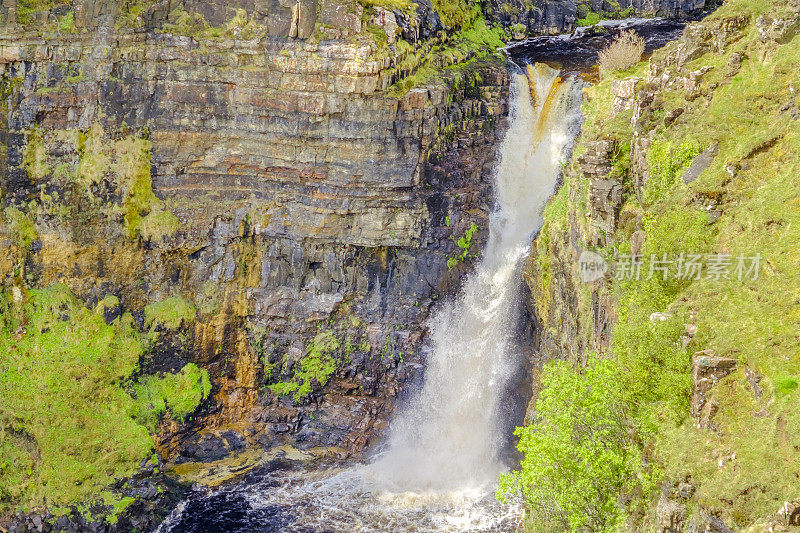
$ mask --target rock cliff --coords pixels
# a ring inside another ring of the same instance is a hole
[[[420,372],[424,322],[438,300],[452,294],[467,266],[456,258],[456,242],[474,222],[480,227],[471,251],[479,250],[491,201],[491,168],[507,112],[508,75],[502,58],[474,50],[446,59],[430,50],[447,46],[435,34],[441,22],[429,6],[395,14],[381,7],[342,2],[255,3],[147,2],[4,2],[0,47],[3,233],[0,277],[10,309],[22,310],[37,288],[63,284],[86,306],[102,309],[108,323],[129,312],[149,344],[131,383],[174,373],[192,363],[210,375],[211,393],[188,419],[162,418],[153,432],[160,459],[194,473],[193,464],[231,459],[254,449],[309,458],[359,456],[385,427],[398,392]],[[397,85],[417,72],[424,54],[451,68],[423,84]],[[0,418],[0,429],[10,431],[13,422]],[[26,335],[24,325],[8,335]]]

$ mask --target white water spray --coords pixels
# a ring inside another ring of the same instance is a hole
[[[521,281],[520,263],[542,223],[542,208],[554,190],[560,171],[560,166],[579,125],[580,82],[572,79],[561,81],[558,71],[543,65],[528,68],[531,91],[525,74],[515,74],[512,85],[511,123],[500,150],[500,162],[495,171],[496,208],[490,217],[489,239],[480,263],[466,282],[460,299],[443,306],[430,322],[431,347],[422,388],[392,423],[388,452],[371,465],[375,481],[387,490],[426,492],[480,487],[495,482],[502,467],[499,459],[506,437],[502,433],[501,408],[509,379],[520,367],[513,336],[519,309],[517,299]]]
[[[460,298],[443,306],[429,322],[431,347],[422,388],[399,413],[391,425],[387,450],[369,464],[339,470],[270,473],[259,484],[224,490],[244,498],[255,513],[288,508],[292,521],[266,531],[418,532],[511,531],[517,527],[520,510],[494,501],[493,490],[503,466],[499,456],[505,441],[501,410],[508,380],[518,368],[519,360],[513,336],[521,277],[520,264],[542,222],[541,210],[555,188],[561,165],[580,126],[581,81],[574,79],[561,80],[557,71],[541,64],[528,68],[528,75],[515,74],[512,81],[510,126],[500,149],[500,162],[495,171],[496,208],[490,218],[489,238],[480,263],[466,282]],[[175,513],[159,531],[170,531],[182,518]]]

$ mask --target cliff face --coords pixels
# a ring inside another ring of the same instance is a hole
[[[788,237],[799,192],[792,174],[796,168],[797,95],[794,69],[788,65],[798,57],[798,6],[730,1],[701,22],[688,25],[682,37],[631,71],[605,74],[600,83],[585,92],[583,131],[563,186],[547,208],[544,228],[534,244],[525,272],[542,333],[541,354],[572,362],[576,381],[588,380],[599,367],[595,355],[616,372],[607,409],[619,409],[626,437],[610,432],[603,445],[638,455],[637,466],[616,480],[606,479],[605,493],[625,502],[625,510],[600,516],[638,530],[672,531],[789,530],[797,525],[796,482],[798,458],[792,395],[798,371],[793,359],[797,346],[792,313],[783,302],[795,283],[796,271],[790,264],[797,258]],[[776,456],[786,468],[774,469]],[[538,416],[534,401],[529,418]]]
[[[402,62],[428,47],[429,22],[424,7],[400,20],[387,10],[334,3],[292,5],[170,4],[52,3],[19,13],[23,3],[5,2],[6,24],[0,37],[3,109],[0,121],[4,250],[0,275],[12,309],[25,305],[33,288],[63,283],[88,307],[103,306],[108,323],[128,311],[150,343],[135,377],[175,372],[192,362],[209,374],[213,389],[195,414],[183,421],[165,417],[153,434],[162,459],[179,464],[220,460],[247,449],[275,449],[286,444],[308,451],[307,456],[360,454],[384,428],[399,389],[420,371],[423,324],[438,299],[453,293],[466,266],[455,258],[456,240],[474,223],[483,228],[491,203],[491,172],[498,135],[502,134],[507,112],[508,75],[502,60],[493,56],[454,66],[443,78],[409,90],[389,92],[392,85],[415,71]],[[414,34],[399,50],[396,40],[404,31]],[[483,229],[475,236],[472,251],[479,250]]]

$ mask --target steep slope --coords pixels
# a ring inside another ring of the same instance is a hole
[[[797,64],[800,56],[800,7],[796,4],[731,0],[701,22],[690,24],[680,38],[631,71],[611,74],[586,92],[584,130],[562,188],[549,206],[525,272],[542,333],[541,351],[545,357],[570,361],[544,365],[538,400],[530,408],[531,425],[520,431],[520,449],[527,454],[519,474],[506,479],[508,490],[523,489],[536,528],[606,530],[625,524],[636,530],[679,531],[778,530],[798,524],[800,460],[797,404],[800,343],[797,326],[799,189]]]

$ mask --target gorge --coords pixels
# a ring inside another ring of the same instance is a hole
[[[719,7],[701,2],[518,2],[182,1],[4,0],[0,53],[2,69],[0,268],[0,531],[607,531],[768,531],[794,527],[799,519],[794,402],[797,370],[793,290],[797,95],[794,75],[800,7],[732,0]],[[596,70],[596,55],[627,26],[646,38],[644,60],[621,69]],[[663,258],[662,277],[625,277],[625,255]],[[684,259],[695,256],[717,260],[717,275],[679,278]],[[587,282],[578,275],[586,251],[603,264],[605,275]]]

